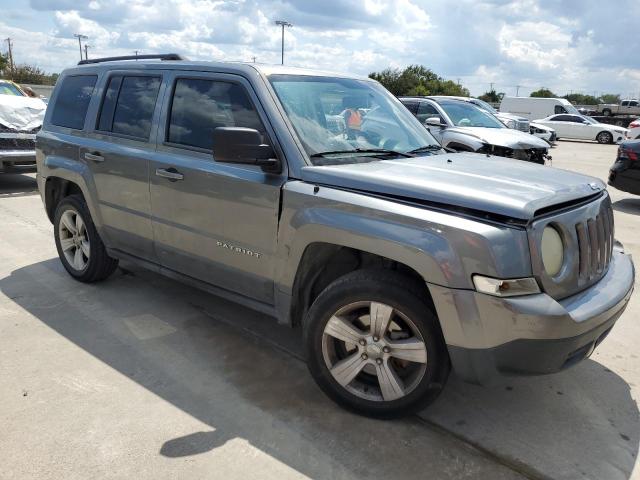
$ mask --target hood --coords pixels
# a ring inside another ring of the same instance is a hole
[[[467,127],[449,127],[448,131],[472,136],[492,145],[517,149],[543,148],[548,150],[548,144],[539,138],[528,133],[513,129],[505,128]]]
[[[520,122],[526,122],[530,121],[527,118],[519,116],[514,114],[502,112],[497,112],[495,115],[496,117],[501,118],[519,121]]]
[[[532,121],[531,123],[530,121],[530,126],[544,131],[552,132],[556,131],[553,128],[543,124]]]
[[[46,108],[46,104],[42,100],[37,98],[0,94],[0,124],[13,130],[28,131],[32,130],[42,125]]]
[[[406,159],[383,160],[366,163],[331,166],[307,166],[302,169],[302,178],[305,182],[341,187],[466,208],[527,221],[533,218],[536,212],[540,209],[586,197],[606,188],[601,180],[571,172],[521,161],[472,153],[456,153],[435,155]]]

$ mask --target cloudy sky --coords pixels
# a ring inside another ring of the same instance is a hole
[[[36,64],[48,72],[56,72],[77,62],[79,54],[74,32],[89,35],[89,56],[107,56],[133,53],[177,52],[196,60],[236,60],[280,63],[280,31],[273,21],[284,18],[295,25],[286,32],[285,63],[292,65],[366,74],[389,67],[423,64],[442,76],[460,81],[476,95],[485,92],[493,82],[497,90],[513,95],[520,84],[520,96],[544,85],[562,95],[572,90],[587,93],[612,92],[640,96],[640,0],[358,0],[29,0],[0,0],[0,38],[13,38],[15,62]],[[2,43],[0,51],[6,51],[6,42]]]

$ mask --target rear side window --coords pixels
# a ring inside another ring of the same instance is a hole
[[[80,130],[83,128],[86,115],[91,98],[97,79],[97,75],[79,75],[77,76],[69,76],[64,78],[60,87],[54,107],[51,122],[54,125]]]
[[[97,129],[101,131],[110,132],[146,140],[150,134],[153,114],[161,81],[159,77],[141,76],[112,76],[109,81],[105,94],[98,122]]]
[[[244,88],[238,84],[226,82],[201,79],[177,79],[175,86],[167,137],[168,142],[209,150],[213,150],[213,130],[218,127],[243,127],[257,129],[265,139],[265,130],[259,117]]]

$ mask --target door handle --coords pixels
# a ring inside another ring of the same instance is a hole
[[[171,167],[167,169],[156,169],[156,175],[165,178],[169,179],[171,181],[184,180],[184,175],[178,172],[175,168]]]
[[[97,152],[89,153],[91,152],[85,152],[84,155],[85,160],[87,160],[95,162],[102,162],[104,161],[104,157]]]

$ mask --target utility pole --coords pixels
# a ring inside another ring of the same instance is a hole
[[[88,48],[91,48],[91,46],[85,43],[84,48],[85,56],[85,60],[88,60]]]
[[[290,23],[286,21],[280,20],[276,20],[274,24],[279,25],[282,27],[282,31],[281,52],[281,64],[284,65],[284,35],[285,27],[290,27],[294,26]]]
[[[256,56],[252,56],[252,59],[253,63],[256,63]]]
[[[519,90],[521,86],[520,85],[516,85],[516,97],[520,96],[519,95]]]
[[[83,51],[82,44],[82,40],[84,39],[88,39],[88,36],[80,34],[74,34],[73,36],[77,38],[78,38],[79,45],[80,59],[82,62],[83,58],[83,54],[82,49]]]
[[[10,78],[13,79],[14,65],[12,51],[12,42],[11,38],[6,38],[8,39],[5,39],[8,45],[8,51],[10,70]]]
[[[490,84],[490,92],[493,91],[494,91],[493,85],[495,84],[492,82]]]
[[[139,50],[134,50],[135,58],[136,56],[136,60],[137,62],[137,58],[138,56]]]

